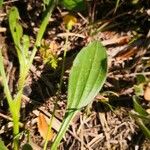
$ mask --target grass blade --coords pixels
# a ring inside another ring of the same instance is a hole
[[[6,146],[5,146],[3,141],[0,139],[0,150],[8,150]]]

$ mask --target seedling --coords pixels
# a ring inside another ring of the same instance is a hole
[[[58,66],[58,62],[60,59],[57,54],[56,52],[57,50],[57,46],[55,42],[53,42],[49,43],[43,40],[42,41],[41,47],[39,51],[44,63],[45,64],[46,64],[50,67],[54,69],[56,69]]]
[[[67,107],[63,122],[54,142],[52,145],[51,150],[56,150],[61,140],[69,126],[70,123],[75,114],[90,103],[98,93],[102,87],[105,81],[107,73],[107,57],[106,50],[99,41],[93,41],[93,42],[88,45],[88,46],[83,48],[79,53],[74,61],[70,74],[69,78],[68,93]]]
[[[150,121],[150,116],[148,112],[143,108],[142,107],[140,104],[140,101],[138,97],[137,96],[133,96],[134,111],[131,112],[131,116],[135,119],[141,129],[146,137],[150,139],[150,128],[149,130],[150,125],[149,127]]]
[[[0,51],[0,73],[2,77],[3,80],[2,81],[4,88],[4,92],[6,96],[10,111],[13,121],[13,134],[14,138],[13,143],[13,148],[14,150],[18,150],[19,146],[19,136],[17,136],[19,133],[19,124],[20,114],[21,102],[22,94],[25,83],[25,81],[28,75],[28,73],[32,63],[37,50],[38,49],[36,48],[41,46],[41,41],[50,17],[55,6],[57,2],[57,0],[50,0],[48,4],[45,13],[45,15],[41,24],[39,31],[37,35],[36,41],[32,52],[29,55],[29,47],[30,43],[29,38],[28,36],[23,34],[23,30],[21,25],[19,24],[19,20],[20,18],[19,13],[16,7],[12,7],[9,13],[9,25],[11,33],[15,46],[16,49],[19,62],[19,76],[17,88],[17,92],[14,97],[12,96],[10,91],[9,88],[6,73],[4,67],[3,58],[1,50]]]

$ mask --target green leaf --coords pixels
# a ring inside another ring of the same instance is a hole
[[[18,59],[19,57],[19,62],[22,68],[22,64],[23,66],[25,61],[23,54],[22,55],[22,50],[21,39],[23,35],[23,31],[22,27],[19,22],[20,17],[19,14],[18,9],[16,7],[12,7],[9,13],[9,26],[13,40],[15,44],[15,47],[17,51]]]
[[[33,149],[30,144],[27,143],[23,145],[22,150],[33,150]]]
[[[5,70],[4,65],[2,53],[2,49],[0,49],[0,74],[2,77],[2,83],[4,87],[4,92],[7,98],[9,104],[10,106],[12,102],[12,98],[11,93],[9,89],[8,82]]]
[[[9,13],[9,25],[11,32],[15,45],[16,45],[17,49],[21,49],[21,46],[20,41],[23,35],[23,31],[22,27],[19,22],[20,17],[19,14],[18,9],[16,7],[12,7]]]
[[[107,57],[106,50],[99,41],[95,41],[91,43],[86,47],[81,50],[75,59],[71,70],[69,80],[68,93],[67,110],[61,127],[51,148],[51,150],[56,150],[61,140],[69,126],[70,123],[76,112],[90,103],[98,93],[102,87],[106,79],[107,71]]]
[[[137,114],[134,112],[130,114],[135,118],[135,119],[141,129],[146,137],[150,138],[150,130],[148,129],[150,122],[150,117],[148,113],[147,113],[145,109],[143,109],[141,105],[140,105],[138,101],[139,101],[138,97],[137,96],[133,96],[133,99],[134,109],[137,113]],[[147,124],[147,128],[146,126]]]
[[[144,116],[148,116],[149,115],[145,110],[145,108],[144,110],[140,104],[139,105],[139,100],[137,96],[133,96],[133,100],[134,110],[140,114],[140,115]]]
[[[137,96],[143,96],[144,94],[143,86],[145,85],[142,84],[138,84],[140,85],[134,85],[134,89],[136,97]]]
[[[6,146],[5,146],[3,141],[0,139],[0,150],[8,150]]]
[[[90,103],[100,90],[102,87],[106,79],[107,71],[107,57],[106,50],[99,41],[95,41],[90,44],[87,47],[83,48],[74,61],[73,66],[70,73],[69,81],[68,94],[68,98],[67,109],[79,109],[86,106],[86,105]]]
[[[141,74],[136,76],[136,80],[138,85],[146,82],[146,77],[143,75]]]
[[[30,43],[29,36],[27,35],[23,35],[22,41],[23,45],[22,49],[24,57],[26,58],[24,59],[28,59],[29,57],[29,49]]]
[[[0,9],[2,7],[3,1],[4,0],[0,0]]]
[[[49,20],[50,16],[51,18],[52,12],[57,4],[57,0],[49,0],[46,2],[50,2],[47,4],[47,7],[44,13],[45,13],[44,16],[44,17],[40,26],[37,36],[35,44],[37,47],[40,47],[42,38],[48,24]]]
[[[50,3],[48,2],[52,0],[43,0],[43,2],[46,6],[47,5]]]
[[[84,0],[62,0],[60,1],[63,6],[67,9],[69,10],[80,11],[85,10],[85,5]]]
[[[146,137],[150,139],[150,131],[148,127],[145,127],[147,126],[143,123],[142,119],[138,118],[138,120],[137,121],[141,129]]]
[[[138,119],[140,119],[144,122],[143,123],[147,125],[148,124],[150,124],[150,115],[144,116],[140,114],[133,110],[130,112],[130,115],[136,120],[134,121],[138,121]]]

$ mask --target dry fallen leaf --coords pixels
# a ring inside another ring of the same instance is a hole
[[[132,58],[134,54],[135,55],[137,53],[138,49],[137,47],[132,47],[134,48],[126,49],[120,52],[115,56],[116,60],[126,60],[130,58],[131,56]]]
[[[37,120],[38,130],[40,134],[43,138],[45,141],[47,134],[48,128],[48,124],[44,115],[45,114],[39,113],[39,117],[38,115]],[[52,129],[48,134],[48,139],[49,141],[52,140],[52,139],[54,135],[54,133]]]
[[[122,45],[126,44],[130,41],[130,37],[128,36],[123,36],[121,37],[117,38],[119,37],[114,37],[114,38],[102,41],[102,44],[105,46],[116,44],[117,45]]]
[[[150,101],[150,82],[149,82],[144,92],[144,99],[148,101]]]

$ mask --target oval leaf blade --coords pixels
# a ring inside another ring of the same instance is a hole
[[[67,108],[70,109],[79,109],[85,106],[90,103],[93,99],[98,93],[102,87],[106,79],[107,73],[107,57],[106,50],[99,41],[94,41],[91,43],[86,47],[81,50],[74,61],[73,66],[71,70],[69,80],[68,97]]]
[[[86,47],[81,50],[75,59],[70,73],[68,91],[67,112],[66,110],[65,116],[60,129],[52,145],[51,150],[56,150],[61,140],[69,126],[69,124],[76,113],[81,108],[89,104],[98,93],[102,87],[106,79],[107,71],[107,57],[106,50],[99,41],[94,41]]]
[[[60,2],[63,6],[69,10],[80,11],[82,11],[86,9],[86,6],[84,0],[61,0]]]
[[[8,150],[6,146],[5,146],[3,141],[0,139],[0,150]]]

